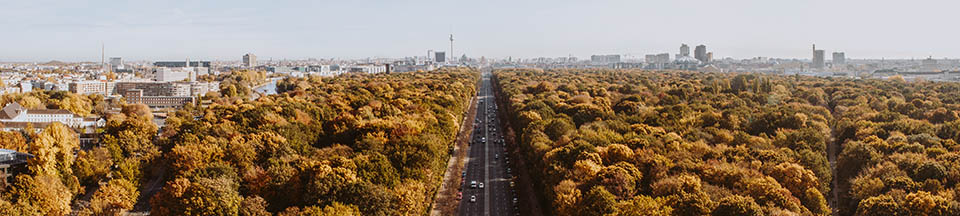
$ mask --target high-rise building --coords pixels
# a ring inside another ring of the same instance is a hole
[[[832,55],[832,61],[834,65],[840,65],[845,64],[845,53],[843,52],[833,52]]]
[[[649,54],[645,56],[645,62],[648,64],[662,64],[669,63],[670,61],[670,57],[669,53],[663,53],[659,54]]]
[[[109,60],[109,64],[111,67],[111,68],[115,70],[120,69],[124,69],[123,62],[121,57],[111,57]]]
[[[713,56],[713,52],[708,52],[706,55],[706,59],[705,64],[706,62],[710,62],[714,59]]]
[[[122,58],[120,57],[111,57],[109,60],[109,64],[115,67],[123,64]]]
[[[243,56],[243,66],[248,67],[253,67],[257,66],[257,60],[255,55],[253,54],[248,53]]]
[[[708,62],[707,55],[706,46],[704,45],[699,45],[695,47],[695,51],[694,55],[695,59],[696,59],[704,63]]]
[[[649,64],[653,64],[658,63],[657,60],[657,55],[653,54],[648,54],[646,55],[645,56],[645,63]]]
[[[604,65],[621,62],[621,56],[619,55],[614,54],[612,55],[592,55],[591,58],[591,63],[595,65]]]
[[[684,44],[682,44],[680,48],[680,53],[678,57],[690,56],[690,49],[688,45]]]
[[[813,48],[813,56],[812,63],[811,67],[820,69],[825,67],[825,51],[823,50],[817,50],[814,43]]]
[[[436,51],[438,52],[434,52],[435,58],[435,60],[434,61],[439,63],[444,62],[446,62],[446,53],[442,51]]]

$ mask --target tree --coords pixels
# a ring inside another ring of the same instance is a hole
[[[80,211],[80,215],[121,215],[128,210],[132,209],[139,194],[138,190],[134,184],[124,179],[114,179],[95,192],[88,207]]]
[[[603,186],[594,186],[588,193],[584,195],[582,200],[580,202],[583,207],[581,210],[580,215],[612,215],[617,212],[617,205],[616,196],[607,191]]]
[[[601,108],[596,105],[592,104],[577,104],[571,109],[572,113],[572,117],[574,122],[577,126],[582,125],[586,123],[595,121],[597,119],[605,116],[604,112]]]
[[[25,108],[32,109],[42,108],[43,103],[41,100],[36,97],[28,95],[24,95],[18,102],[19,104]]]
[[[556,88],[554,84],[546,81],[543,81],[539,83],[534,87],[533,86],[531,93],[534,94],[538,94],[546,92],[551,92],[555,90]]]
[[[399,175],[387,157],[377,152],[375,152],[370,155],[357,161],[357,176],[365,180],[375,184],[391,187],[397,184],[400,180]]]
[[[239,211],[239,216],[271,216],[272,214],[266,210],[268,203],[262,198],[258,196],[254,196],[252,197],[245,197],[241,203]]]
[[[89,185],[94,184],[107,177],[111,170],[111,166],[113,166],[113,159],[106,148],[97,147],[87,151],[80,151],[79,150],[75,167],[75,173],[82,184]]]
[[[856,215],[909,215],[907,209],[906,209],[894,200],[894,198],[888,195],[881,195],[879,196],[871,197],[864,200],[860,201],[856,210]]]
[[[60,123],[53,123],[36,136],[31,143],[29,152],[35,156],[27,161],[32,172],[39,175],[66,176],[72,176],[72,167],[75,160],[74,154],[79,148],[79,140],[77,136],[71,129]]]
[[[955,215],[960,212],[956,212],[948,208],[950,200],[944,197],[932,194],[925,191],[918,191],[920,192],[911,193],[906,196],[904,200],[903,206],[911,212],[911,215]]]
[[[40,174],[36,176],[24,175],[18,175],[16,178],[16,183],[11,190],[13,195],[21,206],[26,205],[32,206],[39,215],[65,215],[70,213],[70,205],[73,194],[61,181],[57,175]]]
[[[657,198],[655,199],[644,195],[640,195],[628,200],[623,201],[618,205],[619,213],[620,215],[635,216],[639,216],[643,215],[648,216],[663,216],[672,215],[673,210],[670,206],[666,205],[666,200],[662,198]]]
[[[296,207],[292,207],[277,215],[280,216],[292,216],[305,215],[328,216],[349,216],[362,215],[357,209],[357,207],[353,205],[345,205],[339,202],[335,202],[322,208],[315,206],[309,206],[302,209],[302,210]]]
[[[876,162],[880,156],[878,152],[870,145],[862,142],[855,141],[853,142],[849,142],[844,145],[843,150],[837,158],[837,170],[845,170],[840,174],[849,173],[845,176],[841,175],[840,178],[845,178],[849,177],[853,174],[857,173],[866,166],[876,163]]]
[[[709,215],[713,210],[716,203],[705,193],[701,191],[697,191],[692,193],[684,192],[671,196],[672,207],[675,215]]]
[[[737,195],[723,197],[719,202],[717,207],[712,213],[712,215],[717,216],[756,216],[763,215],[763,212],[760,206],[751,198]]]
[[[89,99],[83,96],[67,92],[60,98],[50,97],[55,100],[53,103],[56,108],[68,110],[77,115],[86,116],[90,115],[93,107]]]
[[[555,186],[553,190],[556,195],[553,199],[554,205],[556,207],[558,215],[576,215],[578,210],[577,205],[581,198],[581,192],[577,187],[576,183],[571,180],[562,180],[559,184]]]
[[[544,129],[544,133],[548,135],[551,140],[559,140],[561,136],[562,136],[576,129],[576,127],[568,120],[560,118],[556,118],[549,120]]]
[[[915,181],[924,181],[929,179],[933,179],[938,180],[943,178],[947,176],[948,171],[944,166],[937,162],[933,161],[924,162],[916,171]]]
[[[126,104],[121,107],[121,113],[128,117],[141,116],[145,118],[146,119],[153,119],[153,113],[149,107],[150,106],[148,106],[144,104]]]
[[[602,186],[617,197],[621,199],[626,199],[634,196],[637,190],[637,186],[639,185],[641,172],[630,164],[623,162],[625,163],[620,163],[615,166],[609,166],[602,169],[598,174],[598,185]]]
[[[195,181],[191,181],[183,178],[179,178],[167,183],[161,191],[155,196],[151,200],[152,213],[159,215],[237,215],[242,198],[237,191],[237,185],[229,179],[223,178],[217,178],[213,179],[205,178],[199,178]]]
[[[27,144],[26,140],[20,132],[16,132],[0,131],[0,148],[14,150],[20,152],[27,152],[29,147]]]
[[[797,164],[791,163],[782,163],[774,167],[769,175],[790,191],[790,193],[799,198],[806,207],[813,207],[821,211],[825,202],[822,195],[818,189],[819,187],[819,179],[810,171]]]
[[[823,194],[823,193],[815,188],[808,188],[802,197],[803,197],[802,204],[809,210],[813,213],[823,215],[830,213],[831,210],[828,205],[826,199]]]

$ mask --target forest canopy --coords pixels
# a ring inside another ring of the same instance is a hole
[[[440,183],[454,139],[479,80],[479,72],[463,68],[414,73],[363,75],[353,74],[327,78],[313,77],[284,79],[277,84],[280,94],[262,97],[254,101],[238,101],[201,108],[194,113],[180,112],[169,118],[160,139],[163,156],[171,177],[159,193],[151,199],[152,215],[188,215],[211,212],[222,215],[260,215],[270,213],[280,213],[288,215],[330,212],[337,213],[354,212],[364,215],[418,215],[426,212]]]
[[[724,74],[675,71],[608,70],[602,69],[571,70],[509,69],[495,72],[501,103],[505,105],[510,123],[517,135],[520,151],[526,161],[532,162],[531,173],[542,182],[537,189],[554,214],[561,215],[599,215],[610,214],[633,215],[752,215],[831,214],[828,200],[837,192],[838,209],[843,215],[960,215],[957,181],[960,177],[959,145],[960,137],[960,83],[908,82],[743,74]],[[831,168],[830,158],[836,156],[838,169],[835,175]]]
[[[288,78],[277,83],[279,94],[249,99],[250,87],[265,77],[260,72],[240,71],[227,76],[223,87],[230,91],[207,106],[188,106],[168,115],[165,128],[158,128],[149,106],[118,103],[120,107],[109,107],[103,97],[49,91],[4,95],[2,102],[17,102],[31,108],[67,109],[82,115],[96,114],[106,116],[106,126],[98,129],[100,142],[95,145],[80,145],[77,130],[55,123],[38,132],[0,132],[0,146],[35,155],[26,163],[29,170],[12,179],[9,186],[0,187],[0,215],[120,215],[139,207],[154,215],[419,215],[426,213],[439,186],[454,140],[479,80],[479,72],[468,68],[448,68],[429,72],[390,74],[350,74],[334,77]]]

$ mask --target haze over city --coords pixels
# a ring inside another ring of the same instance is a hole
[[[0,14],[1,40],[0,62],[23,61],[99,61],[102,43],[108,56],[122,56],[128,60],[163,60],[182,59],[237,60],[237,53],[257,53],[263,60],[272,59],[401,57],[421,54],[428,49],[445,50],[449,33],[457,37],[456,55],[465,54],[471,57],[551,57],[574,56],[583,58],[593,54],[613,53],[641,56],[647,53],[674,52],[679,43],[708,44],[718,58],[750,58],[759,56],[785,58],[810,58],[809,46],[814,43],[831,51],[842,50],[852,59],[870,59],[953,58],[960,57],[960,43],[956,43],[955,10],[960,7],[960,2],[943,0],[899,1],[854,0],[850,1],[774,1],[752,0],[720,1],[697,0],[687,1],[288,1],[174,1],[152,2],[104,1],[3,1],[4,12]]]

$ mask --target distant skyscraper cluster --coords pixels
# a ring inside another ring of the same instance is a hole
[[[694,59],[704,64],[709,63],[712,59],[713,54],[710,52],[708,52],[706,46],[701,44],[695,47],[694,54],[693,58],[691,60],[690,51],[690,47],[686,44],[681,44],[679,52],[676,56],[676,60],[686,62],[690,62]],[[662,60],[661,58],[656,60]]]
[[[827,62],[825,58],[826,51],[821,49],[817,49],[815,43],[813,46],[813,54],[811,63],[810,67],[814,69],[822,69],[827,67]],[[844,52],[832,52],[832,60],[830,63],[834,66],[840,66],[846,64],[846,58]]]

